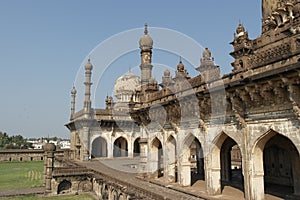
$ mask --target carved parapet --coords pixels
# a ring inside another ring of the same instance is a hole
[[[257,67],[269,64],[270,63],[275,62],[281,60],[286,57],[290,56],[292,52],[291,45],[290,43],[284,43],[277,46],[267,49],[263,51],[258,52],[253,55],[252,54],[249,58],[249,64],[253,67]]]

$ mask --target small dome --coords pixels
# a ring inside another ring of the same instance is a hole
[[[42,147],[45,152],[49,152],[57,150],[56,149],[56,147],[54,143],[47,143],[42,146]]]
[[[85,70],[92,70],[93,68],[93,66],[90,61],[90,58],[89,58],[87,63],[85,65]]]
[[[210,58],[211,56],[211,51],[207,48],[206,47],[202,54],[203,58]]]
[[[131,72],[129,72],[124,75],[124,76],[119,77],[116,81],[114,87],[114,94],[116,97],[125,93],[131,93],[135,91],[140,85],[140,78]]]
[[[170,72],[167,68],[164,72],[164,76],[167,77],[171,76],[170,75]]]
[[[152,39],[148,34],[147,24],[145,24],[145,26],[144,35],[140,38],[139,43],[140,49],[143,50],[151,50],[153,46],[153,41]]]
[[[76,90],[74,86],[71,91],[71,94],[74,95],[78,92]]]
[[[245,29],[243,25],[241,24],[240,23],[236,30],[236,32],[239,36],[239,34],[245,32]]]
[[[184,65],[180,59],[179,65],[178,63],[177,68],[177,70],[180,71],[184,71],[185,68]]]

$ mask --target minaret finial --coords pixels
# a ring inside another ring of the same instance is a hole
[[[182,63],[182,57],[180,55],[180,63]]]
[[[148,27],[147,23],[145,23],[144,28],[144,34],[147,35],[148,33]]]

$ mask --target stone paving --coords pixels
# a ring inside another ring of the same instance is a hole
[[[80,165],[98,171],[107,175],[130,183],[134,185],[143,189],[146,189],[155,193],[163,194],[168,199],[180,200],[191,199],[191,200],[196,199],[224,200],[244,200],[244,193],[240,190],[229,186],[225,186],[222,192],[222,195],[213,196],[208,196],[205,191],[206,191],[206,186],[204,181],[198,181],[190,187],[183,187],[176,183],[166,183],[163,177],[158,179],[143,179],[136,178],[136,175],[138,163],[138,159],[119,158],[117,159],[108,159],[94,160],[87,162],[76,162]],[[265,196],[265,200],[281,200],[283,199],[267,194]]]

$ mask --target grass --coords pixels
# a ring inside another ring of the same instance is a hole
[[[91,195],[87,194],[82,194],[80,195],[64,195],[48,197],[37,196],[33,195],[29,195],[17,197],[13,197],[1,198],[1,200],[33,200],[37,199],[46,200],[94,200],[94,199]]]
[[[0,162],[0,190],[7,190],[24,189],[37,187],[41,187],[43,183],[43,161],[32,161],[30,162]]]

